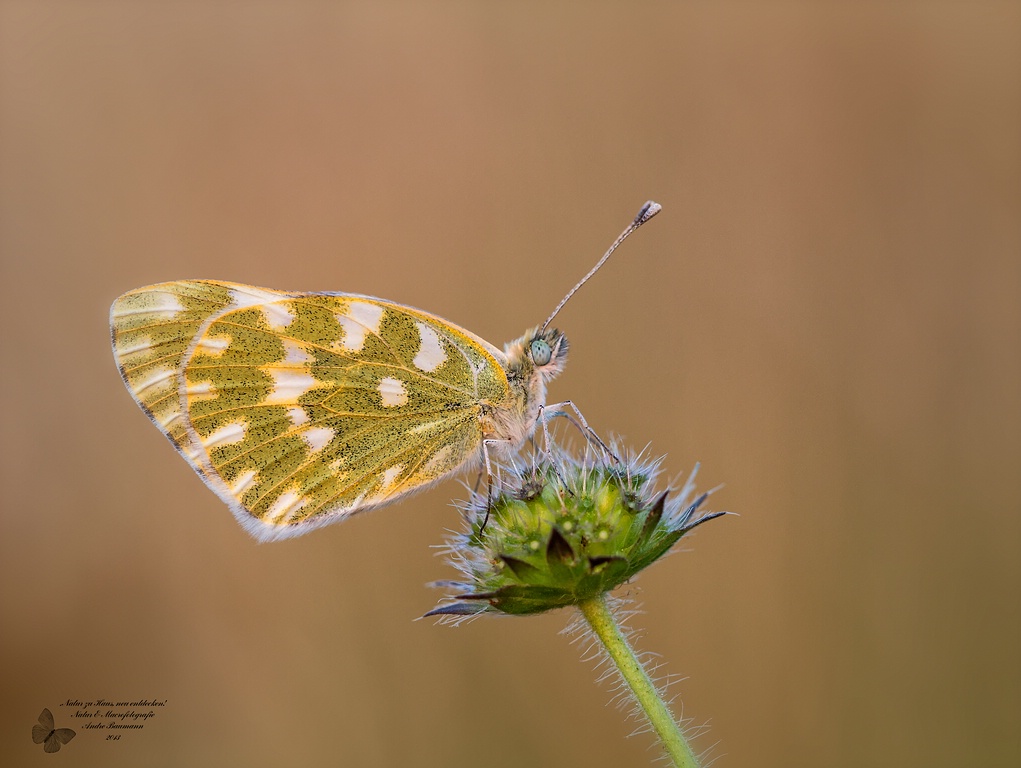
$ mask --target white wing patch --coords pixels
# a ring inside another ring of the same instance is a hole
[[[267,512],[266,519],[276,524],[283,524],[292,517],[304,506],[308,503],[308,499],[301,496],[297,491],[289,489],[281,494],[275,501]]]
[[[282,330],[289,326],[295,318],[294,314],[289,310],[285,303],[281,302],[262,305],[261,309],[268,325],[275,330]]]
[[[301,364],[313,362],[314,358],[307,352],[304,346],[291,339],[285,339],[283,343],[285,355],[283,362],[287,364]]]
[[[189,401],[194,401],[206,399],[213,399],[217,397],[217,392],[211,381],[203,381],[195,383],[187,383],[185,387],[185,392],[188,397]]]
[[[378,336],[383,315],[385,310],[380,306],[361,301],[351,301],[346,308],[345,312],[336,315],[338,321],[343,328],[344,334],[340,342],[341,348],[348,352],[360,352],[364,346],[365,339],[368,332]]]
[[[408,399],[407,393],[404,384],[401,380],[390,377],[384,377],[379,381],[378,390],[382,399],[382,405],[385,407],[397,407],[405,405]]]
[[[128,363],[128,358],[137,354],[149,351],[152,346],[152,340],[147,336],[139,336],[135,343],[130,345],[117,346],[116,352],[121,362],[124,367],[130,367]]]
[[[168,431],[179,421],[183,418],[183,411],[179,410],[170,410],[170,411],[157,415],[156,418],[158,422],[163,428],[163,429]]]
[[[218,336],[216,337],[206,337],[200,340],[196,346],[195,353],[215,357],[221,356],[226,349],[230,346],[232,339],[228,336]]]
[[[439,368],[446,360],[447,356],[440,338],[434,329],[421,322],[416,322],[420,337],[420,348],[412,362],[418,368],[426,372],[432,372]]]
[[[207,451],[217,447],[242,442],[245,438],[247,428],[247,424],[243,422],[232,422],[221,427],[211,433],[206,437],[200,438],[203,446]]]
[[[273,291],[245,285],[235,284],[230,292],[232,300],[231,308],[238,309],[261,304],[266,304],[280,301],[283,297],[280,292]]]
[[[133,387],[136,396],[140,398],[145,394],[145,399],[152,399],[152,396],[146,393],[154,387],[159,388],[165,386],[175,378],[177,374],[176,371],[166,368],[156,368],[151,375]]]
[[[253,306],[257,306],[262,312],[269,326],[277,330],[282,330],[293,322],[294,316],[284,301],[284,297],[281,293],[264,290],[248,286],[236,286],[231,290],[232,306],[235,310]]]
[[[387,493],[393,485],[399,475],[404,471],[405,467],[402,463],[386,468],[380,482],[380,489],[379,493]]]
[[[327,446],[334,437],[336,433],[333,429],[326,427],[313,427],[302,431],[300,435],[313,453],[320,451]]]
[[[255,485],[259,474],[254,470],[248,470],[236,478],[234,482],[230,487],[231,493],[237,497],[242,496],[247,490]]]
[[[262,403],[266,405],[290,404],[320,384],[312,375],[305,373],[300,373],[293,370],[271,367],[260,368],[273,379],[273,389]]]
[[[111,312],[111,319],[122,319],[126,317],[137,315],[165,315],[161,322],[168,322],[174,319],[176,315],[186,309],[177,296],[172,293],[164,291],[151,291],[145,296],[146,300],[143,305],[129,308],[118,308]]]
[[[306,411],[301,407],[292,407],[287,410],[287,414],[292,424],[296,427],[303,425],[309,421],[309,417]]]

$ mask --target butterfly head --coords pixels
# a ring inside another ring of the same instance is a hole
[[[547,382],[560,374],[566,363],[569,344],[563,333],[554,328],[541,329],[537,328],[527,332],[519,339],[506,345],[506,350],[510,372],[529,379],[534,372],[539,374],[543,382]]]

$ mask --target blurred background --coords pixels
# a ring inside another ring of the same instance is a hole
[[[702,731],[693,744],[724,766],[1019,766],[1021,758],[1021,7],[1016,3],[255,3],[3,2],[0,6],[0,285],[3,536],[0,540],[0,752],[22,766],[54,761],[29,739],[39,710],[49,706],[60,726],[74,726],[67,699],[167,700],[147,727],[115,741],[85,730],[60,752],[67,766],[443,766],[648,765],[658,748],[609,704],[613,691],[561,632],[572,616],[479,620],[457,629],[417,620],[440,596],[425,583],[454,576],[434,549],[459,522],[454,481],[401,504],[286,543],[256,545],[132,403],[109,353],[107,310],[120,292],[166,279],[215,278],[278,288],[369,293],[430,310],[500,345],[543,319],[649,197],[664,207],[557,318],[572,342],[572,358],[550,397],[574,399],[595,429],[664,455],[670,476],[701,462],[700,488],[724,484],[710,506],[741,513],[708,526],[622,591],[645,610],[634,619],[640,649],[660,654],[679,711]]]

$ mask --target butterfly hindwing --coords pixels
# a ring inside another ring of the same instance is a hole
[[[136,399],[247,528],[262,539],[297,534],[357,511],[376,507],[425,486],[478,459],[482,437],[478,416],[482,402],[504,402],[509,391],[501,352],[471,334],[427,313],[370,297],[341,294],[284,293],[226,283],[193,281],[164,284],[134,291],[117,300],[112,311],[115,350],[124,378]]]
[[[39,724],[32,726],[32,738],[34,743],[44,745],[44,751],[48,753],[58,752],[62,744],[66,744],[75,737],[76,733],[72,728],[54,728],[54,719],[49,709],[45,707],[39,717]]]
[[[71,739],[75,737],[76,733],[73,729],[65,728],[58,728],[53,731],[46,739],[44,743],[44,751],[50,753],[57,752],[62,744],[68,743]]]

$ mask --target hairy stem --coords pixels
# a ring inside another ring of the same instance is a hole
[[[606,602],[605,595],[602,594],[577,604],[589,625],[604,647],[662,742],[667,753],[678,768],[698,768],[698,762],[683,736],[679,726],[666,703],[626,638]]]

